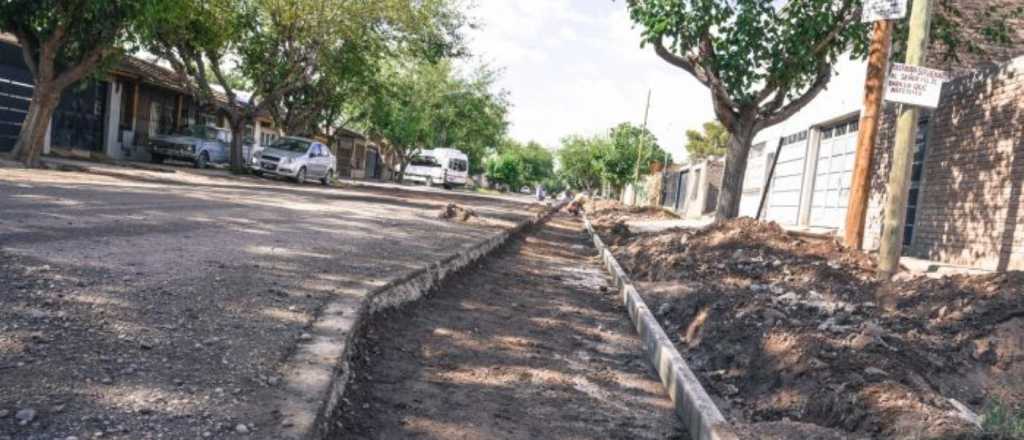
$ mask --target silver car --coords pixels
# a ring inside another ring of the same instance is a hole
[[[290,136],[277,139],[273,144],[256,153],[256,157],[259,163],[259,169],[254,172],[258,175],[266,174],[289,178],[299,183],[303,183],[309,180],[318,180],[325,185],[329,185],[333,183],[336,172],[336,158],[327,146],[320,142],[310,139]]]

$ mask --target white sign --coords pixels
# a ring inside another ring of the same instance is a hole
[[[907,12],[907,0],[864,0],[862,10],[862,22],[867,23],[883,20],[900,19],[905,17]]]
[[[893,64],[886,82],[885,100],[900,103],[929,108],[934,108],[938,106],[943,83],[948,79],[948,75],[944,71],[897,63]]]

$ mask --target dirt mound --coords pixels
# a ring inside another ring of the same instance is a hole
[[[678,216],[671,212],[658,207],[631,207],[614,200],[600,199],[589,199],[583,205],[589,219],[597,226],[610,226],[619,222],[624,222],[628,220],[647,220],[670,219],[678,218]]]
[[[463,222],[467,222],[475,218],[479,218],[476,212],[469,208],[464,207],[454,203],[450,202],[442,208],[438,215],[438,219],[449,220],[453,220]]]
[[[699,232],[676,230],[626,237],[603,230],[619,261],[640,286],[641,291],[690,364],[730,417],[737,422],[803,422],[843,431],[852,435],[886,438],[985,438],[974,425],[994,399],[1013,404],[1024,402],[1024,363],[1018,361],[1024,356],[1024,275],[1020,272],[979,276],[956,276],[939,279],[902,275],[898,281],[882,284],[874,280],[875,261],[868,255],[846,249],[833,240],[794,237],[772,223],[741,219],[717,223]]]

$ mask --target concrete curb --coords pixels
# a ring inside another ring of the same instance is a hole
[[[658,373],[662,383],[674,403],[677,416],[684,422],[693,440],[737,440],[738,436],[717,407],[649,309],[626,273],[595,231],[588,217],[584,212],[583,217],[585,225],[602,257],[604,264],[615,281],[632,320],[643,343],[646,356]]]
[[[326,305],[308,333],[313,337],[309,340],[301,342],[283,368],[282,393],[275,409],[281,419],[280,425],[260,430],[256,438],[283,440],[312,440],[321,438],[328,433],[336,407],[343,395],[351,372],[350,361],[358,329],[367,323],[376,312],[408,303],[421,298],[448,276],[492,252],[515,234],[544,221],[566,203],[558,203],[509,229],[464,250],[403,276],[376,289],[363,298],[346,297],[336,299]]]

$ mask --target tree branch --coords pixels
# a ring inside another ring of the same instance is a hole
[[[689,73],[702,84],[710,88],[709,80],[707,75],[695,60],[677,55],[673,53],[663,45],[663,41],[660,39],[653,44],[657,55],[667,62],[675,66],[680,68]]]
[[[89,51],[80,63],[58,75],[54,82],[56,87],[61,90],[82,79],[90,72],[107,56],[113,53],[116,49],[110,47],[98,46]]]
[[[815,80],[807,91],[803,95],[787,104],[779,110],[773,113],[769,113],[760,115],[756,124],[759,130],[779,123],[785,120],[804,107],[818,95],[825,87],[831,79],[832,70],[830,65],[826,62],[822,62],[819,66],[818,72]]]
[[[25,31],[19,27],[15,27],[12,31],[18,40],[21,46],[23,59],[29,70],[31,75],[38,80],[38,70],[36,58],[36,54],[38,50],[37,42],[33,35]]]

